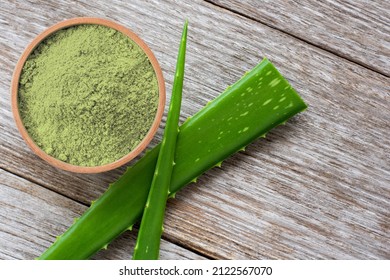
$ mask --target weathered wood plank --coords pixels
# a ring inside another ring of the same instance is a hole
[[[230,1],[218,0],[205,0],[250,18],[257,21],[286,32],[313,44],[386,75],[390,77],[390,2],[379,0],[333,0],[323,1],[319,0],[289,1],[284,0],[262,1],[252,0],[246,1],[234,0]]]
[[[43,29],[59,20],[76,16],[97,16],[108,17],[130,27],[150,45],[160,62],[164,72],[169,93],[176,56],[175,42],[179,42],[181,27],[184,18],[188,18],[190,23],[184,99],[182,109],[184,118],[193,114],[260,60],[262,56],[267,56],[291,82],[309,104],[309,110],[282,127],[275,129],[266,140],[257,141],[245,152],[232,157],[220,169],[212,170],[202,177],[198,185],[193,185],[178,194],[178,198],[169,202],[164,235],[168,239],[211,257],[220,258],[389,258],[390,175],[388,154],[390,150],[390,121],[388,113],[390,81],[381,75],[263,25],[217,8],[201,1],[157,2],[132,1],[125,3],[114,1],[108,5],[103,0],[63,6],[50,1],[45,4],[30,5],[9,3],[0,7],[4,18],[0,28],[1,71],[0,80],[0,104],[9,104],[8,91],[12,69],[24,46]],[[1,166],[60,193],[86,204],[103,192],[108,182],[119,176],[123,169],[99,175],[77,175],[53,169],[33,155],[22,141],[13,123],[9,106],[1,106]],[[162,136],[160,130],[154,143]]]
[[[37,257],[55,240],[55,236],[61,234],[68,227],[72,224],[73,219],[77,217],[86,210],[85,206],[46,189],[40,186],[1,169],[0,170],[0,259],[33,259]],[[107,250],[102,251],[93,258],[95,259],[130,259],[135,243],[135,232],[127,232],[111,244]],[[161,248],[161,259],[205,259],[194,253],[162,239]]]

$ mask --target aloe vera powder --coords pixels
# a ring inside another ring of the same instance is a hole
[[[137,44],[120,32],[105,26],[92,24],[90,25],[79,25],[58,31],[40,43],[27,59],[20,77],[18,97],[20,114],[24,125],[29,135],[40,148],[48,154],[62,161],[79,166],[98,166],[114,162],[127,154],[139,144],[148,132],[154,120],[158,105],[158,84],[154,70],[147,56]]]

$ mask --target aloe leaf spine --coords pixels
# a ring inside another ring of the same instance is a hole
[[[234,84],[180,127],[180,131],[177,138],[175,157],[176,164],[173,169],[171,179],[170,192],[175,193],[183,187],[206,171],[258,138],[298,113],[305,110],[307,106],[291,86],[268,60],[264,60]],[[60,238],[40,256],[40,259],[87,259],[123,232],[141,217],[153,176],[160,145],[157,145],[123,174]]]
[[[169,189],[173,167],[175,165],[174,160],[176,142],[180,113],[184,75],[187,34],[188,22],[186,21],[183,29],[176,67],[176,73],[174,79],[170,105],[163,137],[160,149],[153,179],[143,214],[133,255],[133,259],[138,260],[157,260],[159,256],[160,241],[163,230],[163,225],[166,202],[169,195]]]

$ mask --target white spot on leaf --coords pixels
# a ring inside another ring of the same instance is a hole
[[[282,97],[279,101],[279,103],[284,101],[286,98],[287,97]]]
[[[273,100],[271,99],[269,99],[265,101],[262,105],[264,106],[268,104]]]
[[[293,107],[293,103],[291,102],[290,101],[289,105],[288,105],[284,108],[287,109]]]
[[[281,80],[277,78],[276,78],[272,80],[269,84],[270,87],[274,87],[278,84],[279,84]]]

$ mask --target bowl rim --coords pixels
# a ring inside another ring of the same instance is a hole
[[[136,157],[148,146],[158,129],[162,119],[164,111],[166,98],[165,83],[161,68],[156,58],[151,50],[142,39],[131,30],[113,21],[101,18],[93,17],[78,17],[65,20],[57,23],[48,28],[38,35],[33,40],[25,49],[19,59],[14,70],[11,83],[11,105],[14,118],[18,129],[22,137],[32,151],[42,159],[51,165],[63,170],[79,173],[100,173],[115,169],[125,164]],[[156,114],[153,122],[148,132],[140,143],[129,153],[114,162],[99,166],[79,166],[64,162],[45,153],[33,140],[29,135],[21,119],[18,106],[19,79],[25,62],[31,53],[42,41],[55,32],[62,29],[82,24],[93,24],[106,26],[114,29],[129,37],[132,40],[144,51],[152,65],[157,78],[158,84],[159,100]]]

